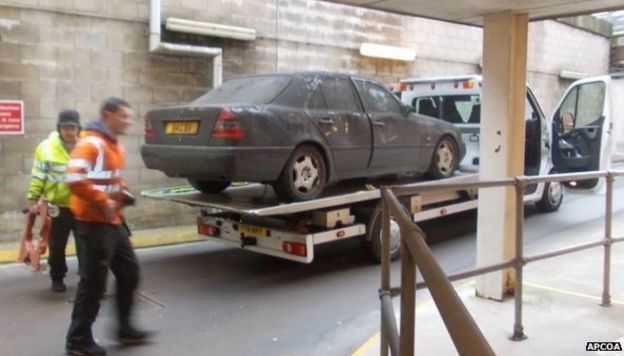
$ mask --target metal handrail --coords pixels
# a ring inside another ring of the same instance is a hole
[[[514,292],[514,322],[512,340],[522,340],[526,338],[523,332],[522,319],[522,288],[523,268],[527,263],[575,252],[599,246],[604,246],[604,264],[602,306],[607,306],[611,303],[609,295],[611,244],[624,241],[624,237],[612,237],[613,185],[616,176],[624,176],[624,171],[616,170],[591,172],[559,174],[543,176],[526,176],[486,181],[475,181],[458,183],[432,182],[386,187],[382,188],[382,287],[379,292],[382,303],[382,333],[381,354],[386,356],[389,345],[393,355],[413,355],[414,345],[414,291],[423,286],[429,286],[430,292],[458,351],[463,355],[483,355],[494,354],[481,332],[457,295],[450,282],[456,280],[492,272],[512,267],[515,269],[516,285]],[[418,194],[437,191],[460,190],[511,186],[515,189],[515,203],[516,223],[515,240],[516,256],[508,261],[481,267],[446,276],[424,242],[424,234],[410,218],[399,202],[398,196]],[[574,181],[598,178],[606,178],[605,219],[605,237],[597,241],[575,245],[531,256],[523,256],[524,205],[524,193],[527,186],[532,184],[556,181]],[[402,266],[401,305],[401,328],[400,337],[396,334],[396,324],[386,325],[393,322],[385,313],[394,313],[393,307],[387,305],[391,295],[390,280],[389,224],[391,210],[400,227],[403,258]],[[425,282],[415,283],[415,265],[420,269]],[[410,295],[409,305],[404,309],[405,294]],[[410,318],[405,318],[405,313],[409,313]],[[411,263],[412,269],[406,269]]]
[[[413,223],[392,191],[382,188],[382,195],[392,213],[398,220],[402,234],[402,240],[407,245],[409,252],[414,259],[424,279],[430,287],[432,297],[439,310],[448,331],[457,349],[462,351],[463,355],[496,355],[467,310],[453,287],[424,241],[424,233],[417,225]],[[410,354],[409,350],[401,349],[401,355]],[[412,347],[413,351],[413,345],[407,345]]]

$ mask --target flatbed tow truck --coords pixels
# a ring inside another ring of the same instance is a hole
[[[401,184],[417,185],[430,182],[414,176],[388,179],[379,179],[367,182],[355,181],[342,182],[327,188],[325,194],[320,198],[304,202],[282,203],[277,199],[269,185],[251,184],[232,187],[219,194],[203,194],[188,186],[154,189],[141,192],[144,197],[169,201],[199,208],[197,219],[198,233],[211,240],[235,247],[304,263],[311,263],[314,258],[314,249],[316,245],[357,237],[362,239],[372,259],[377,262],[381,259],[381,210],[380,205],[381,193],[378,187]],[[437,192],[410,196],[402,199],[403,204],[417,222],[431,219],[477,208],[477,195],[475,191]],[[400,254],[400,238],[398,224],[391,220],[391,257],[396,260]],[[478,180],[478,174],[459,174],[453,177],[434,182],[463,183]]]

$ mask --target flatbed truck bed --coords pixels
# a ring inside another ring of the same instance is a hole
[[[220,194],[203,194],[188,186],[160,188],[143,191],[141,195],[148,198],[164,200],[199,208],[197,219],[198,233],[211,240],[248,250],[309,264],[314,258],[314,245],[355,237],[361,237],[373,260],[380,261],[380,203],[381,193],[378,187],[396,185],[416,185],[428,182],[419,177],[402,176],[368,181],[347,181],[328,187],[322,197],[310,201],[283,203],[278,200],[270,186],[259,184],[248,184],[230,187]],[[465,191],[453,191],[418,194],[401,200],[412,216],[415,222],[427,220],[476,208],[477,204],[476,194]],[[400,238],[397,225],[391,220],[391,258],[399,258]],[[434,182],[461,183],[477,180],[477,174],[459,174],[453,177]]]

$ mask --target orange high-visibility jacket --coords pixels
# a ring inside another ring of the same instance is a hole
[[[70,208],[76,219],[80,221],[118,224],[122,224],[121,210],[122,193],[126,187],[120,176],[120,172],[125,166],[125,154],[123,146],[109,134],[101,123],[98,122],[87,128],[87,135],[78,142],[72,151],[66,173],[65,181],[71,189]],[[107,199],[114,199],[117,203],[117,209],[111,221],[107,220],[104,212]]]

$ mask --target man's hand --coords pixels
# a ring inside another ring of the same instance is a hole
[[[26,215],[26,213],[31,214],[37,214],[39,210],[39,208],[37,204],[37,201],[28,200],[26,203],[26,208],[22,210]]]
[[[115,200],[111,199],[107,199],[105,209],[104,208],[105,219],[108,221],[112,221],[113,218],[115,214],[117,206],[117,202]]]

